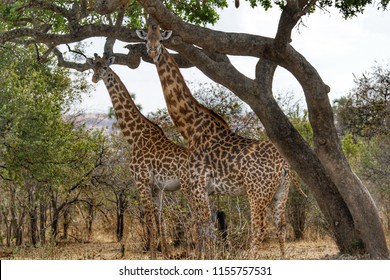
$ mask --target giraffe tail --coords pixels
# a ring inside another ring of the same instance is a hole
[[[308,197],[302,189],[299,184],[296,178],[296,176],[294,176],[294,172],[291,172],[291,170],[288,171],[288,176],[290,180],[301,195],[306,198]]]

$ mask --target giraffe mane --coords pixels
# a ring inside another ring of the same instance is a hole
[[[205,112],[210,114],[216,121],[218,121],[221,125],[230,130],[229,126],[223,117],[222,117],[213,110],[198,102],[192,94],[187,85],[180,71],[178,73],[179,78],[182,79],[182,82],[185,87],[185,89],[189,94],[189,98],[198,106]],[[161,44],[162,47],[164,51],[168,53],[169,56],[172,56],[171,55],[165,47]],[[179,70],[179,67],[176,61],[172,57],[172,61]]]
[[[126,92],[129,96],[129,100],[133,103],[134,103],[130,94],[126,87],[118,75],[114,72],[110,66],[109,67],[110,71],[114,77],[118,82],[120,87],[124,88]],[[156,123],[152,121],[142,114],[135,104],[134,105],[135,109],[139,112],[139,114],[144,120],[148,122],[152,125],[162,133],[165,134],[160,126]],[[109,58],[107,53],[104,53],[102,57],[95,53],[94,55],[94,59],[95,61],[103,59],[106,60]]]
[[[139,111],[139,115],[145,120],[150,123],[154,126],[164,134],[165,134],[160,126],[156,123],[152,121],[142,114],[139,110],[135,104],[136,111],[137,110]],[[118,75],[109,67],[111,71],[115,78],[119,81],[119,85],[124,88],[125,88],[128,95],[132,102],[134,102],[131,97],[130,94],[122,81]]]

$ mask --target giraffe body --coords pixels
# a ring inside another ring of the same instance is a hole
[[[288,195],[288,179],[289,169],[287,164],[273,144],[267,141],[263,142],[239,136],[232,132],[224,120],[214,112],[196,101],[187,86],[177,64],[169,53],[161,43],[165,39],[169,38],[171,31],[165,31],[161,33],[159,27],[155,25],[149,25],[147,34],[141,30],[137,31],[138,36],[145,40],[149,56],[153,59],[156,65],[168,110],[174,123],[186,141],[188,151],[189,186],[193,191],[198,193],[239,195],[244,193],[248,196],[251,212],[252,240],[252,250],[255,255],[265,235],[266,227],[266,207],[273,206],[274,220],[277,228],[282,257],[285,253],[285,207]],[[203,212],[202,221],[207,223],[209,212],[208,205],[204,204],[202,208]]]

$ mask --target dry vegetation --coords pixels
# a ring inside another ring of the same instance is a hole
[[[86,215],[76,207],[71,212],[67,220],[62,216],[59,223],[59,231],[55,242],[48,241],[44,244],[31,245],[28,226],[24,231],[23,245],[16,246],[13,242],[10,246],[0,245],[0,259],[18,260],[23,259],[54,260],[111,260],[128,259],[136,260],[149,259],[149,253],[144,250],[145,236],[141,221],[142,212],[138,204],[133,202],[129,204],[125,214],[123,238],[118,242],[116,231],[116,217],[114,209],[107,208],[95,214],[92,229],[89,234],[86,225]],[[358,257],[340,256],[337,246],[329,234],[328,227],[314,203],[308,203],[306,207],[306,223],[302,240],[294,241],[294,229],[291,224],[291,209],[295,209],[289,203],[287,215],[290,221],[287,226],[286,258],[293,260],[334,259],[349,259]],[[213,204],[226,212],[228,228],[227,241],[223,241],[219,235],[212,255],[212,259],[249,259],[250,233],[250,226],[249,211],[245,197],[236,198],[226,197],[218,200],[213,200]],[[191,223],[190,212],[180,195],[166,195],[163,212],[165,229],[170,252],[157,252],[157,259],[197,259],[193,245],[194,227]],[[268,233],[257,258],[269,260],[275,260],[280,259],[280,252],[275,229],[273,225],[271,215],[268,215]],[[175,247],[175,237],[180,236],[181,244]],[[46,236],[50,237],[50,227],[48,227]],[[361,256],[360,259],[367,259],[367,256]],[[0,242],[3,236],[0,231]],[[290,197],[294,197],[293,190]],[[69,222],[65,228],[65,221]],[[63,234],[66,227],[67,233]]]
[[[115,216],[111,210],[104,214],[96,213],[91,234],[87,232],[84,217],[77,211],[73,211],[71,220],[67,228],[67,238],[64,240],[64,217],[60,221],[60,230],[57,237],[56,242],[48,242],[32,246],[28,239],[28,229],[25,233],[24,245],[18,246],[12,245],[8,247],[0,245],[0,259],[6,259],[17,260],[21,259],[56,260],[111,260],[128,259],[136,260],[149,259],[149,253],[144,250],[144,239],[145,234],[140,221],[138,205],[131,203],[125,214],[124,233],[121,241],[117,242]],[[294,232],[290,223],[287,228],[286,258],[293,260],[332,259],[349,259],[358,257],[341,256],[321,217],[311,208],[307,219],[307,223],[302,240],[294,241]],[[228,236],[225,242],[219,237],[212,254],[213,259],[249,259],[250,228],[249,214],[245,199],[228,198],[217,203],[227,212]],[[176,200],[177,196],[171,196],[164,207],[164,221],[170,252],[156,254],[158,259],[197,259],[191,240],[193,240],[189,212],[178,211],[178,207],[183,211],[183,204]],[[263,243],[263,248],[258,254],[259,259],[275,260],[280,259],[280,252],[275,230],[269,217],[269,227],[267,236]],[[177,224],[183,225],[179,228],[191,229],[183,232],[181,245],[174,246],[175,237],[178,233]],[[367,255],[359,258],[366,259]],[[50,235],[49,229],[47,235]]]
[[[77,226],[73,228],[69,235],[68,240],[60,240],[57,244],[51,243],[36,246],[36,247],[25,245],[16,247],[0,247],[0,259],[35,259],[48,260],[52,259],[67,260],[104,260],[127,259],[149,259],[149,254],[143,250],[142,234],[142,230],[140,226],[135,226],[133,220],[131,229],[127,227],[124,238],[122,242],[116,242],[115,231],[115,226],[102,226],[106,223],[102,223],[95,230],[89,241],[83,240],[83,233],[77,230]],[[308,238],[308,240],[294,241],[288,240],[286,245],[287,259],[325,259],[338,254],[338,250],[331,237],[325,236],[321,238]],[[249,243],[249,237],[243,235],[238,237],[238,233],[231,233],[228,238],[228,247],[220,242],[217,243],[214,255],[216,259],[248,259],[248,254],[247,246]],[[263,249],[259,254],[259,258],[264,259],[280,259],[279,245],[271,229],[269,238],[265,239]],[[185,245],[177,247],[171,246],[172,250],[170,257],[158,254],[159,259],[175,258],[184,259],[194,259],[195,255],[194,250]]]
[[[138,246],[128,239],[125,244],[125,252],[123,256],[122,251],[122,244],[112,241],[93,241],[84,243],[74,242],[64,242],[57,245],[58,246],[48,245],[40,246],[36,248],[22,246],[13,250],[1,248],[0,259],[35,259],[48,260],[52,259],[61,260],[104,260],[131,259],[135,260],[148,259],[148,254],[142,251],[141,246]],[[333,258],[338,252],[337,247],[331,239],[327,238],[322,240],[312,241],[305,241],[289,242],[287,248],[288,259],[296,259],[300,260],[313,259],[322,259]],[[264,244],[264,248],[260,255],[260,259],[279,259],[279,248],[277,242],[273,241],[269,241]],[[178,249],[176,256],[184,256]],[[245,252],[240,252],[244,260],[245,258]],[[191,259],[190,255],[182,259]],[[165,259],[160,254],[159,259]]]

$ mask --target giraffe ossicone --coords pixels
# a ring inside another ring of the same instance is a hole
[[[147,33],[142,30],[136,30],[136,35],[137,33],[138,37],[146,41],[147,52],[148,54],[153,60],[156,63],[158,59],[161,52],[161,45],[158,45],[156,49],[150,44],[148,44],[148,33]],[[156,40],[160,40],[161,41],[166,40],[170,38],[172,34],[172,30],[166,30],[162,32],[159,32],[159,38],[156,38]],[[156,30],[159,28],[158,25],[150,25],[151,30]]]

